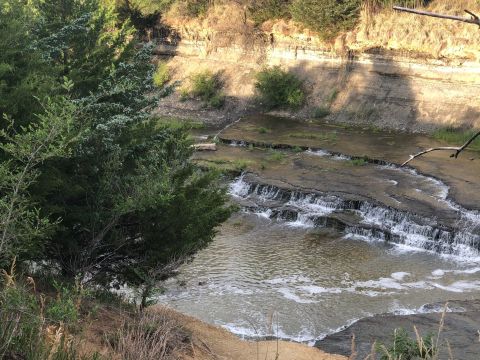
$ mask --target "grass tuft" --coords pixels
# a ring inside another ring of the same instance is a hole
[[[473,136],[477,131],[473,130],[464,130],[456,128],[450,127],[439,129],[433,133],[433,137],[438,140],[447,142],[449,144],[455,145],[459,145],[459,146],[463,144]],[[480,151],[480,138],[478,138],[469,145],[468,149],[478,151]]]

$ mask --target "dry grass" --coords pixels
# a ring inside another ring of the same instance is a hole
[[[355,31],[346,35],[346,46],[360,50],[370,48],[381,48],[391,50],[414,52],[428,57],[439,58],[480,60],[480,51],[478,47],[477,28],[473,25],[447,20],[396,12],[390,9],[385,9],[369,17],[365,10],[363,11],[360,24]],[[480,2],[473,0],[433,0],[430,4],[422,9],[434,12],[460,16],[467,16],[463,9],[468,9],[476,13],[480,13]]]
[[[190,346],[190,336],[183,328],[178,325],[178,321],[174,320],[166,309],[153,312],[143,312],[133,319],[128,319],[120,328],[110,342],[114,354],[125,360],[169,360],[178,359],[179,355],[185,353]]]

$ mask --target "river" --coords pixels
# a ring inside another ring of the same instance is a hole
[[[212,244],[179,269],[178,275],[164,283],[165,291],[157,300],[212,324],[220,325],[241,336],[256,337],[273,336],[311,343],[339,330],[361,318],[382,313],[406,314],[441,311],[440,306],[435,309],[425,308],[425,304],[454,300],[476,299],[480,297],[479,213],[475,210],[467,210],[448,196],[450,187],[442,180],[389,164],[370,163],[352,167],[350,157],[317,150],[287,152],[281,164],[273,164],[267,169],[248,171],[230,182],[229,189],[233,201],[239,204],[241,210],[222,226]],[[225,146],[214,156],[230,156],[254,159],[263,156],[260,150]]]

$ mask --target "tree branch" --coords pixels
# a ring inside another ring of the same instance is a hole
[[[393,7],[394,10],[406,12],[415,14],[445,19],[448,19],[478,25],[480,26],[480,18],[475,14],[468,10],[464,11],[473,17],[471,18],[467,18],[459,16],[447,15],[430,12],[426,11],[407,8],[398,6]]]
[[[414,155],[410,155],[410,158],[402,164],[401,165],[402,168],[404,166],[414,159],[427,153],[434,151],[455,151],[455,153],[451,154],[450,157],[452,157],[457,158],[459,154],[469,146],[476,138],[480,136],[480,131],[476,133],[460,147],[440,147],[430,148],[420,152]]]

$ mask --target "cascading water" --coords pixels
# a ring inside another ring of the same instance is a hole
[[[472,211],[468,217],[466,210],[460,211],[459,206],[451,202],[451,207],[459,212],[459,220],[455,224],[447,226],[440,223],[438,219],[432,218],[424,218],[417,215],[391,208],[367,201],[343,199],[335,195],[323,194],[315,192],[308,192],[283,188],[268,184],[256,183],[247,180],[246,175],[241,175],[230,186],[230,194],[241,200],[249,200],[250,205],[244,210],[260,214],[265,217],[267,209],[264,205],[269,202],[269,211],[268,216],[273,219],[286,221],[289,225],[306,227],[325,226],[330,226],[343,231],[345,236],[354,237],[376,241],[385,240],[402,246],[435,252],[444,255],[453,256],[477,261],[480,257],[480,220]],[[442,200],[446,201],[446,192],[441,188],[439,192]],[[350,221],[339,219],[338,214],[347,214]],[[357,215],[357,221],[352,215]],[[444,185],[439,183],[439,187]]]

